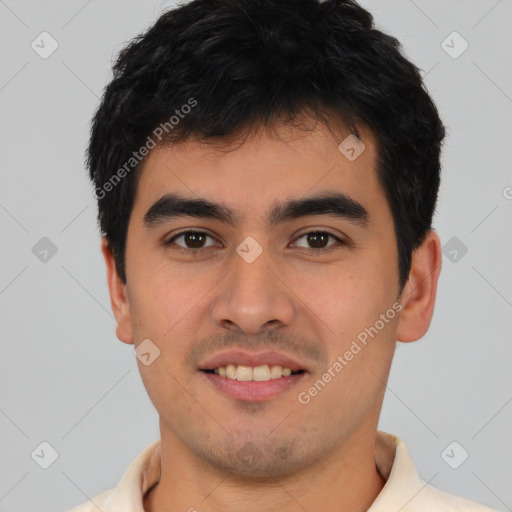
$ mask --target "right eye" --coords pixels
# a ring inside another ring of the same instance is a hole
[[[195,254],[201,251],[206,248],[211,247],[211,245],[205,247],[204,243],[207,238],[213,239],[214,238],[204,232],[196,231],[185,231],[173,236],[173,237],[163,243],[165,244],[163,245],[170,246],[174,244],[178,246],[177,250],[186,254]],[[176,243],[177,240],[181,239],[182,237],[184,244]]]

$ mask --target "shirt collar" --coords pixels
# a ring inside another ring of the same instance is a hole
[[[151,444],[138,455],[128,467],[123,475],[112,496],[112,512],[145,512],[143,508],[143,497],[147,491],[157,483],[160,478],[161,462],[161,440],[159,439]]]
[[[367,512],[388,512],[392,510],[402,510],[427,484],[419,476],[405,444],[401,439],[388,433],[377,431],[375,453],[377,469],[386,482],[383,488],[370,507]]]
[[[376,466],[379,472],[386,482],[383,488],[367,512],[387,512],[401,509],[417,495],[427,484],[420,479],[405,444],[400,438],[381,431],[377,431],[375,453]],[[159,481],[161,465],[161,440],[157,439],[136,457],[124,473],[119,483],[111,496],[111,512],[144,512],[143,505],[143,495]]]

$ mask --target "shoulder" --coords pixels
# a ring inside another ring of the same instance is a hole
[[[421,497],[421,507],[413,510],[448,512],[499,512],[479,503],[460,496],[455,495],[431,486],[427,484],[418,497]]]
[[[439,489],[424,481],[419,475],[405,443],[401,438],[385,432],[378,431],[376,441],[376,449],[375,453],[378,471],[386,479],[386,483],[374,503],[369,512],[388,512],[392,510],[399,510],[405,512],[498,512],[486,506],[471,500]]]
[[[113,495],[116,488],[112,488],[99,493],[92,497],[88,500],[78,505],[73,508],[66,511],[67,512],[98,512],[98,508],[103,512],[110,512],[113,499]]]
[[[152,486],[160,477],[160,438],[149,445],[141,452],[137,456],[126,469],[117,485],[112,488],[99,493],[87,500],[71,509],[66,510],[65,512],[105,512],[136,510],[142,510],[142,497],[148,488]]]

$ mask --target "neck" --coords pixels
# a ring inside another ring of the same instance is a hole
[[[159,483],[145,495],[143,505],[145,512],[177,512],[197,509],[203,512],[234,512],[242,509],[248,512],[265,511],[293,512],[300,508],[304,510],[316,510],[320,502],[324,511],[341,511],[362,512],[367,510],[375,500],[385,484],[385,480],[378,472],[375,460],[375,445],[376,429],[372,431],[359,431],[346,438],[340,447],[303,471],[280,478],[258,479],[242,478],[205,465],[203,461],[199,461],[169,432],[161,431],[161,475]]]

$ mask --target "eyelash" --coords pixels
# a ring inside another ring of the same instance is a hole
[[[348,245],[347,242],[327,231],[312,230],[314,231],[307,232],[299,236],[295,241],[295,242],[310,234],[320,234],[327,235],[335,239],[338,243],[333,244],[324,248],[317,249],[309,248],[303,248],[307,254],[315,256],[321,254],[327,254],[337,249],[338,244],[342,246]],[[206,232],[189,230],[190,231],[184,231],[174,236],[162,244],[165,246],[169,246],[174,243],[175,240],[187,234],[191,234],[206,235],[207,237],[214,238]],[[195,256],[201,252],[209,248],[203,248],[195,249],[185,248],[178,246],[172,249],[184,254]]]

